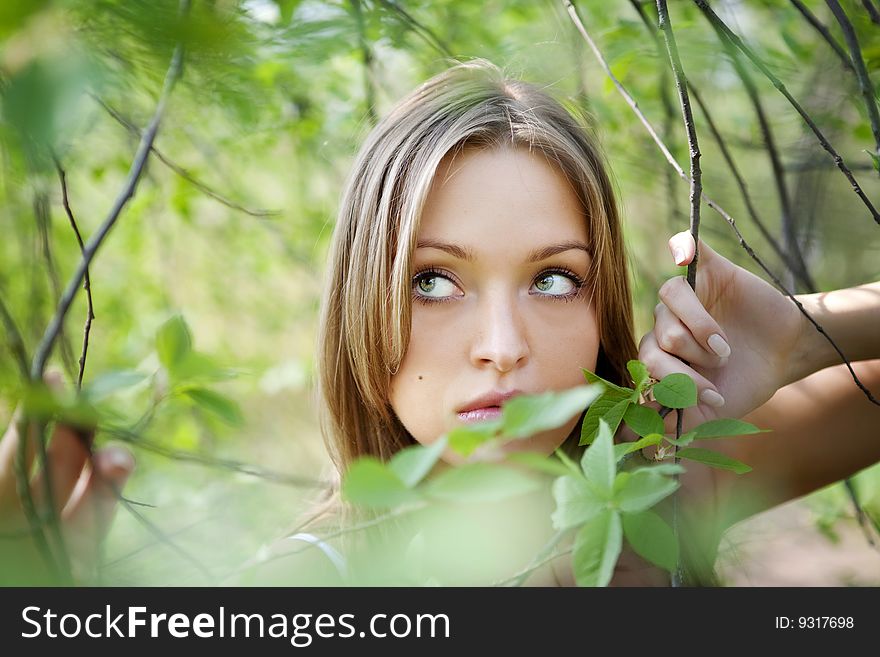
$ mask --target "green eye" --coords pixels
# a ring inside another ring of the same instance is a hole
[[[450,300],[455,294],[456,290],[456,286],[447,275],[431,270],[418,273],[413,279],[413,294],[418,300],[429,301],[443,301]]]
[[[541,278],[537,285],[538,288],[542,291],[546,291],[552,286],[552,282],[546,286],[542,286],[542,282],[546,282],[551,280],[551,276],[546,276],[542,278]]]
[[[535,285],[539,291],[552,294],[550,296],[564,296],[570,294],[579,287],[577,283],[570,278],[567,274],[557,273],[546,273],[537,279]],[[554,276],[565,282],[560,291],[559,289],[555,292],[550,292],[554,285]]]

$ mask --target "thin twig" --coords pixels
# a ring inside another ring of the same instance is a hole
[[[880,119],[873,85],[869,77],[855,30],[839,3],[835,0],[825,0],[840,26],[847,44],[854,69],[865,104],[875,142],[875,156],[880,157]]]
[[[760,217],[748,191],[746,182],[737,165],[724,139],[700,93],[692,81],[688,80],[688,90],[702,113],[725,162],[730,170],[739,189],[749,215],[764,238],[782,261],[804,284],[809,284],[803,278],[803,273],[791,262],[791,258],[786,254]],[[630,0],[655,42],[658,52],[662,54],[663,47],[657,34],[658,27],[651,22],[644,9],[644,5],[638,0]],[[665,86],[662,94],[664,109],[664,125],[669,112],[667,90]],[[672,176],[672,170],[667,169],[668,176]],[[664,74],[668,67],[663,67]]]
[[[766,115],[756,86],[751,76],[742,63],[734,46],[721,31],[716,30],[718,37],[729,56],[736,72],[744,87],[754,110],[765,147],[770,163],[781,211],[781,224],[785,245],[786,261],[794,274],[804,282],[809,292],[816,292],[816,287],[800,249],[796,234],[790,196],[785,178],[785,174],[770,123]]]
[[[545,565],[558,558],[564,556],[573,552],[573,548],[560,552],[554,552],[555,547],[568,532],[564,530],[556,533],[541,549],[527,566],[513,575],[503,580],[497,581],[491,585],[496,587],[507,586],[517,587],[522,585],[531,574]]]
[[[338,537],[354,533],[380,525],[384,522],[396,519],[427,507],[426,502],[418,502],[413,504],[402,506],[383,514],[364,521],[347,526],[319,537],[323,543]],[[318,546],[320,543],[306,542],[300,548],[271,555],[264,558],[259,557],[250,559],[221,579],[220,584],[232,577],[240,574],[250,568],[282,559],[305,552]]]
[[[169,448],[143,438],[136,432],[119,427],[101,427],[100,431],[109,436],[170,459],[204,466],[221,468],[273,482],[297,487],[321,489],[327,488],[332,484],[324,481],[291,475],[267,469],[254,465],[234,460],[218,458],[213,456]]]
[[[686,131],[690,157],[690,229],[695,245],[699,245],[699,231],[702,188],[699,145],[687,88],[687,79],[679,55],[667,7],[666,0],[656,0],[660,30],[663,35],[677,90]],[[693,258],[687,269],[687,281],[691,288],[695,290],[699,252],[697,247]],[[673,531],[677,542],[680,536],[677,513],[678,494],[673,495]],[[681,566],[679,562],[671,579],[672,587],[681,586]],[[683,414],[682,410],[678,408],[677,417],[676,438],[680,437]],[[679,462],[678,445],[674,445],[675,463]],[[674,477],[678,482],[678,473]]]
[[[133,197],[139,180],[145,168],[151,146],[156,137],[169,95],[181,73],[184,49],[182,43],[178,43],[174,51],[153,118],[144,134],[135,156],[126,182],[104,222],[85,246],[82,257],[61,298],[54,314],[35,352],[30,369],[30,379],[32,383],[40,382],[48,359],[61,332],[65,318],[93,258],[129,200]],[[24,465],[24,447],[20,451],[21,468],[18,473],[26,478],[18,483],[25,512],[32,527],[36,526],[37,518],[31,517],[34,511],[29,489],[29,480]],[[67,551],[55,516],[52,496],[47,496],[50,512],[49,529],[57,537],[58,547],[63,564],[67,562]],[[42,426],[37,433],[38,450],[45,466],[45,444]],[[182,14],[188,13],[190,0],[181,0]],[[38,542],[45,539],[41,529],[34,535]],[[32,423],[26,420],[21,423],[26,431]],[[50,487],[51,478],[48,474],[43,478]],[[52,568],[55,560],[47,559],[47,564]],[[69,570],[63,573],[69,579]]]
[[[27,443],[30,438],[30,425],[27,421],[14,419],[17,424],[17,430],[19,438],[18,448],[14,460],[14,468],[16,475],[16,489],[36,547],[49,570],[50,579],[58,583],[62,576],[61,570],[50,548],[43,529],[43,522],[36,507],[30,487],[30,473],[27,467]],[[49,508],[52,509],[52,501],[50,497],[49,502]]]
[[[169,69],[167,73],[155,113],[147,129],[144,133],[133,161],[125,184],[104,221],[85,246],[78,267],[69,281],[53,317],[47,328],[35,354],[31,369],[31,380],[40,380],[47,360],[58,336],[62,323],[83,280],[93,257],[116,222],[126,204],[134,195],[139,181],[145,169],[149,154],[163,116],[169,95],[181,73],[183,57],[183,45],[178,45],[175,49]]]
[[[880,25],[880,11],[876,8],[871,0],[862,0],[862,4],[868,13],[871,20],[875,25]]]
[[[29,376],[29,359],[27,355],[22,337],[17,325],[3,301],[2,297],[0,297],[0,321],[2,321],[8,338],[8,345],[24,379],[27,380]]]
[[[429,28],[418,21],[408,12],[394,0],[380,0],[381,4],[399,15],[405,23],[409,24],[411,28],[431,46],[447,57],[452,57],[453,53]]]
[[[849,70],[855,72],[849,57],[839,43],[834,37],[829,30],[800,0],[790,0],[796,8],[817,32],[822,36],[839,58],[844,67]]]
[[[675,110],[669,93],[669,68],[664,63],[664,47],[657,33],[657,29],[647,14],[646,5],[639,0],[630,0],[630,3],[648,29],[654,43],[660,65],[660,75],[658,81],[658,89],[664,114],[662,128],[664,140],[671,144],[675,136],[673,126],[675,115]],[[667,221],[670,231],[675,230],[679,215],[678,196],[676,192],[674,174],[670,169],[665,168],[665,188],[667,199]]]
[[[375,85],[373,78],[373,69],[374,57],[367,39],[361,0],[349,0],[357,27],[360,47],[363,61],[363,78],[365,97],[366,113],[371,126],[375,126],[378,120],[375,107],[376,101]]]
[[[215,584],[214,576],[206,566],[196,557],[181,547],[175,542],[161,529],[137,510],[127,499],[122,496],[119,490],[112,486],[119,501],[127,511],[147,529],[152,535],[194,566],[209,584]]]
[[[87,315],[84,327],[82,349],[78,364],[77,391],[81,390],[88,350],[90,333],[92,322],[95,318],[89,271],[87,267],[84,276],[84,283],[83,287],[86,293],[87,301]],[[85,249],[84,243],[79,230],[69,202],[68,190],[65,172],[58,159],[54,158],[56,169],[58,173],[62,190],[62,200],[64,208],[80,248],[82,254]]]
[[[278,210],[258,209],[248,208],[227,198],[197,178],[166,155],[153,144],[150,150],[165,166],[207,196],[230,208],[255,217],[265,217],[276,216],[280,214]],[[129,120],[99,97],[93,94],[89,95],[114,119],[134,136],[141,137],[143,132]]]
[[[853,369],[850,362],[839,347],[828,334],[807,312],[804,307],[759,257],[743,237],[733,217],[704,193],[703,198],[708,206],[722,216],[735,232],[740,245],[773,282],[780,291],[786,295],[804,316],[823,336],[834,349],[848,369],[854,381],[859,388],[872,403],[880,406],[880,403],[862,383]],[[668,162],[683,180],[690,181],[687,175],[672,155],[651,124],[640,110],[637,103],[610,69],[604,57],[584,27],[576,8],[570,0],[563,0],[576,27],[590,46],[601,66],[619,92],[648,132]]]
[[[714,27],[721,29],[728,38],[768,79],[773,85],[789,102],[808,125],[822,146],[829,154],[833,158],[834,162],[850,183],[853,189],[868,209],[876,222],[880,225],[880,215],[866,195],[841,157],[833,147],[809,115],[790,93],[782,82],[776,77],[756,54],[717,16],[705,0],[693,0]]]
[[[47,273],[50,283],[53,297],[56,302],[60,299],[62,293],[59,275],[52,252],[50,236],[50,219],[48,194],[41,190],[35,193],[33,200],[34,217],[40,239],[43,256],[45,260]],[[61,354],[64,367],[69,378],[73,378],[76,371],[72,349],[69,342],[66,330],[62,324],[59,335],[61,346]]]

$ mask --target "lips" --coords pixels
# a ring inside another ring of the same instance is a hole
[[[465,422],[473,422],[491,419],[498,419],[501,415],[501,405],[507,400],[518,395],[523,394],[520,390],[516,389],[507,391],[495,390],[480,396],[466,403],[456,411],[459,418]]]

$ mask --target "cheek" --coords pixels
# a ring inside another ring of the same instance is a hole
[[[571,307],[566,303],[562,308],[558,308],[556,313],[550,313],[535,326],[532,354],[541,371],[552,375],[554,379],[553,389],[585,383],[581,368],[594,371],[598,354],[600,339],[595,313],[592,306]]]
[[[424,443],[434,440],[447,429],[443,411],[447,407],[445,396],[451,387],[456,373],[461,373],[462,363],[455,356],[457,348],[455,337],[458,333],[450,330],[448,322],[439,324],[426,314],[414,309],[411,336],[406,353],[399,369],[391,378],[391,406],[400,421],[417,442]]]

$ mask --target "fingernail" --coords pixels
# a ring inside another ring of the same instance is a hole
[[[707,341],[710,348],[721,358],[726,358],[730,356],[731,352],[730,346],[728,344],[719,334],[712,334]]]
[[[682,265],[685,259],[685,255],[684,251],[680,248],[673,248],[673,257],[676,265]]]
[[[725,402],[724,398],[718,393],[713,390],[707,389],[701,393],[700,397],[703,402],[708,405],[717,408],[724,406]]]

